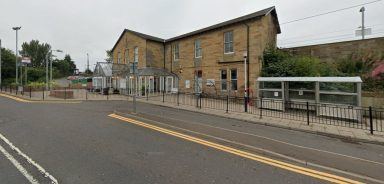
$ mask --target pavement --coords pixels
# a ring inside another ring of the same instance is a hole
[[[350,142],[342,139],[251,123],[233,119],[138,102],[137,113],[132,113],[132,103],[125,101],[88,101],[80,103],[27,103],[0,96],[0,133],[8,142],[0,138],[0,146],[10,154],[0,153],[0,181],[7,183],[32,183],[25,175],[30,176],[39,183],[76,183],[322,183],[335,182],[356,183],[360,182],[373,183],[384,183],[383,169],[384,165],[384,146],[361,142]],[[27,174],[9,159],[10,155],[23,167]],[[34,161],[29,163],[27,158]],[[111,116],[119,117],[124,117],[119,119]]]

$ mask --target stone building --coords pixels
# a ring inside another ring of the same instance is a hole
[[[134,81],[135,85],[131,85],[133,76],[114,76],[115,88],[119,88],[119,84],[126,82],[129,85],[120,85],[129,88],[129,86],[140,86],[145,85],[145,89],[149,91],[155,92],[163,90],[170,92],[177,90],[181,92],[217,94],[215,95],[227,94],[239,96],[244,94],[245,78],[244,55],[247,55],[247,78],[250,95],[253,94],[256,88],[256,79],[260,76],[262,64],[262,55],[264,50],[269,46],[276,46],[276,42],[277,34],[281,33],[275,7],[272,7],[247,15],[217,24],[182,35],[167,39],[163,39],[129,30],[125,29],[112,49],[114,64],[129,64],[132,75],[134,68],[140,70],[136,72],[143,74],[141,78],[139,77]]]

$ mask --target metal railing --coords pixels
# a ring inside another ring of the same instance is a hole
[[[200,109],[207,109],[222,110],[225,112],[234,112],[251,114],[257,116],[254,118],[260,118],[267,117],[304,122],[308,125],[314,123],[322,124],[367,130],[372,134],[376,131],[379,132],[384,132],[384,109],[369,107],[361,107],[333,104],[320,104],[308,102],[284,101],[273,99],[249,98],[248,103],[244,103],[244,97],[218,96],[211,96],[202,94],[184,93],[178,93],[168,94],[158,93],[160,94],[144,97],[148,100],[171,103],[176,105],[193,106]],[[244,104],[247,104],[247,112],[245,112]]]

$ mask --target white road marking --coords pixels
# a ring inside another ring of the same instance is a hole
[[[24,175],[31,184],[39,184],[39,182],[31,175],[28,172],[14,157],[10,154],[0,145],[0,150],[11,163],[16,167],[18,171]]]
[[[17,152],[20,156],[24,157],[27,161],[38,169],[40,173],[41,173],[46,177],[48,177],[51,181],[52,184],[58,184],[58,182],[56,178],[55,178],[50,174],[42,167],[25,154],[19,149],[15,146],[5,137],[0,133],[0,139],[2,140],[9,145],[11,149]]]

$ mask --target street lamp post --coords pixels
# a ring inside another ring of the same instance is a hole
[[[18,30],[22,29],[21,28],[20,26],[18,27],[13,27],[12,29],[16,31],[16,53],[15,51],[16,55],[16,65],[15,63],[16,67],[16,76],[15,81],[17,85],[18,83],[18,66],[19,68],[18,59]]]
[[[52,85],[51,87],[52,77],[53,79],[52,74],[52,60],[50,59],[50,55],[52,55],[52,52],[57,52],[62,53],[63,51],[58,49],[56,50],[50,50],[47,55],[46,58],[46,90],[51,89]],[[48,69],[49,71],[49,80],[48,77]]]
[[[0,89],[2,86],[2,66],[1,51],[2,46],[1,43],[1,38],[0,40]]]
[[[246,113],[248,110],[248,90],[247,75],[247,52],[244,52],[243,56],[244,58],[244,109]]]
[[[364,18],[365,20],[365,7],[362,7],[360,10],[360,11],[362,14],[362,24],[361,28],[362,40],[366,39],[365,38],[365,27],[364,22],[365,24],[364,20],[365,22]]]

